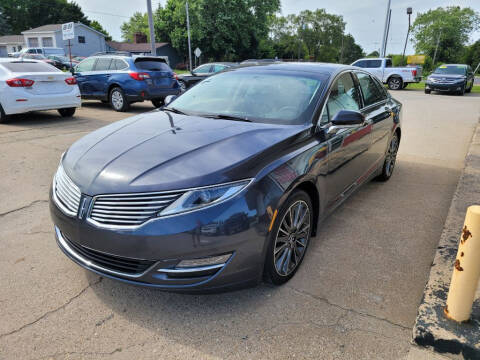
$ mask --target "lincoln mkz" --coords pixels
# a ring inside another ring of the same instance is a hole
[[[75,143],[63,154],[52,184],[50,206],[58,245],[68,257],[79,265],[100,275],[132,284],[173,291],[197,292],[220,291],[257,284],[264,279],[278,285],[286,282],[296,273],[323,219],[361,185],[374,178],[385,181],[392,177],[401,136],[401,104],[393,99],[378,80],[360,68],[329,64],[294,64],[274,63],[260,66],[240,67],[208,78],[175,99],[167,98],[163,108],[122,120],[93,132]]]

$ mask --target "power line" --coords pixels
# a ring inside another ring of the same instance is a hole
[[[82,9],[85,12],[91,13],[104,15],[113,16],[117,17],[130,18],[130,16],[121,15],[109,13],[103,12],[93,11]]]

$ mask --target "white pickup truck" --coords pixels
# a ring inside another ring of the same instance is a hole
[[[357,66],[378,77],[383,83],[388,85],[389,89],[394,90],[399,90],[405,88],[410,83],[417,83],[421,81],[422,75],[422,69],[420,66],[404,67],[392,67],[392,60],[388,58],[363,58],[365,59],[360,59],[351,64],[353,66]]]

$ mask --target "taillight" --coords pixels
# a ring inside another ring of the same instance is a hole
[[[14,79],[10,79],[6,80],[7,85],[11,87],[31,87],[34,83],[35,81],[27,79],[19,78],[12,78]]]
[[[174,71],[173,73],[173,78],[176,80],[178,80],[178,76]]]
[[[129,74],[132,78],[136,80],[141,81],[148,79],[150,79],[150,75],[148,73],[138,72],[130,72]]]
[[[68,85],[73,85],[77,84],[77,81],[75,77],[68,77],[70,78],[66,78],[65,81]]]
[[[416,77],[417,75],[417,70],[415,69],[411,71],[413,72],[412,73],[413,77]]]

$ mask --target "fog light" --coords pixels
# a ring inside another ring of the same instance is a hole
[[[176,267],[177,268],[204,267],[202,266],[218,265],[226,263],[230,258],[232,254],[230,254],[232,253],[228,254],[217,256],[202,258],[187,260],[183,260],[178,263]]]

